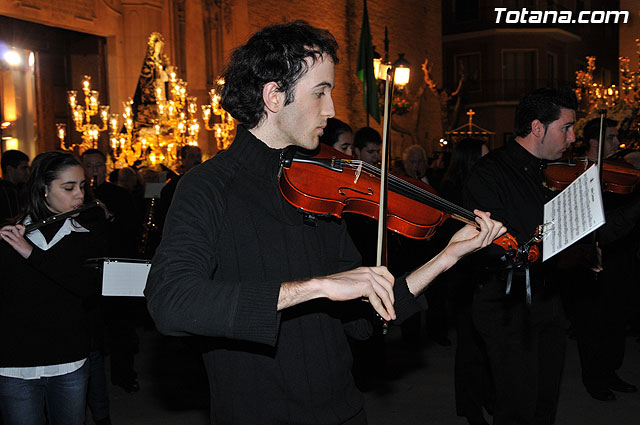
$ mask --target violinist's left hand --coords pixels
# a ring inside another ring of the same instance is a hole
[[[459,260],[466,255],[477,250],[487,246],[495,239],[506,232],[506,228],[500,222],[490,219],[490,214],[476,210],[473,211],[478,216],[476,220],[480,226],[480,230],[471,225],[467,225],[454,234],[446,248],[433,258],[410,274],[405,278],[410,292],[417,297],[437,276],[451,267]]]
[[[476,221],[480,226],[480,230],[471,225],[467,225],[454,234],[444,251],[444,254],[456,262],[461,258],[477,250],[485,247],[498,237],[505,233],[507,229],[501,222],[490,219],[490,213],[474,210],[474,214],[477,215]]]

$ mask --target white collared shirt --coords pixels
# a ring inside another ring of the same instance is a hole
[[[80,360],[68,363],[42,366],[26,367],[10,367],[0,368],[0,376],[16,378],[28,380],[46,377],[60,376],[66,374],[74,372],[83,366],[87,359],[85,358]],[[66,236],[72,232],[90,232],[71,218],[67,218],[61,227],[51,240],[48,243],[41,231],[37,229],[29,233],[26,237],[35,245],[45,252],[56,244]],[[25,226],[32,222],[31,218],[27,216],[24,221]]]

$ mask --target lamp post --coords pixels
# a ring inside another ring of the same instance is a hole
[[[388,29],[385,25],[384,54],[384,60],[374,50],[374,73],[377,80],[380,81],[381,88],[378,92],[383,92],[384,88],[384,82],[386,79],[388,73],[391,72],[394,89],[401,93],[404,89],[410,80],[410,62],[404,57],[404,53],[398,53],[398,59],[392,64],[389,59],[389,48]]]
[[[401,92],[408,83],[410,79],[410,62],[404,58],[404,53],[399,53],[399,57],[392,65],[395,71],[394,74],[394,86]]]

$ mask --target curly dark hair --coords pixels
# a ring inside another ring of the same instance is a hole
[[[561,109],[567,109],[576,110],[578,105],[577,99],[574,91],[568,88],[543,88],[534,91],[523,98],[517,107],[515,118],[515,127],[514,131],[517,137],[526,137],[531,131],[531,122],[538,119],[545,127],[552,122],[559,118]]]
[[[336,40],[327,30],[316,28],[303,21],[296,21],[290,23],[268,26],[253,35],[246,44],[235,49],[222,75],[224,83],[220,88],[221,98],[221,106],[237,120],[249,129],[256,127],[265,115],[262,91],[265,85],[270,82],[276,82],[280,90],[285,93],[285,106],[295,101],[293,94],[297,82],[320,57],[325,54],[333,60],[334,64],[338,63],[337,51],[338,47]]]

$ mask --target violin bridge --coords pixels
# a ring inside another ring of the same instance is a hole
[[[357,180],[358,181],[361,174],[362,168],[362,162],[361,160],[356,170],[355,175],[354,184],[357,184]]]

